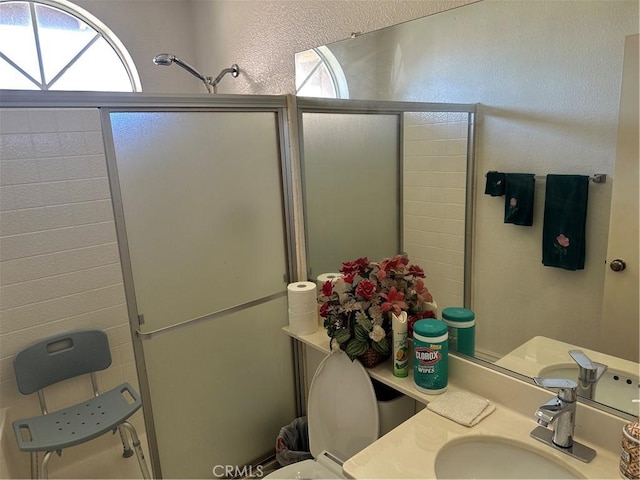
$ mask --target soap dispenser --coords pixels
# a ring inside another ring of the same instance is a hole
[[[640,479],[640,423],[638,421],[627,424],[623,428],[623,432],[621,448],[620,471],[623,477],[629,480],[636,480]],[[632,400],[635,402],[640,402],[640,400]]]

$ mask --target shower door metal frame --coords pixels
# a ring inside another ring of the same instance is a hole
[[[132,268],[124,220],[124,212],[118,180],[117,166],[109,116],[111,112],[196,112],[267,112],[276,114],[279,139],[281,182],[287,256],[287,270],[289,283],[295,276],[296,269],[295,247],[292,229],[292,183],[290,163],[288,131],[286,127],[286,97],[228,96],[199,96],[199,101],[194,101],[193,97],[166,97],[159,107],[156,100],[149,103],[106,108],[102,109],[103,132],[105,139],[109,176],[116,219],[116,226],[121,255],[126,297],[134,346],[134,351],[141,362],[136,362],[141,386],[141,396],[151,399],[151,393],[144,363],[143,341],[200,323],[218,319],[286,295],[286,290],[252,301],[220,310],[201,317],[191,319],[147,332],[140,330],[143,320],[139,314],[136,302]],[[158,443],[150,400],[146,406],[145,421],[153,471],[158,478],[162,477],[160,460],[157,447]],[[297,350],[293,350],[296,397],[299,397],[298,360]]]
[[[287,96],[216,95],[202,94],[184,96],[135,93],[40,91],[5,91],[0,100],[0,108],[91,108],[100,110],[102,130],[118,245],[122,267],[125,294],[137,374],[143,405],[143,411],[150,461],[154,478],[162,478],[150,393],[143,348],[143,340],[201,322],[222,317],[286,295],[285,291],[240,305],[236,305],[205,316],[153,331],[144,333],[140,331],[141,320],[137,309],[131,262],[127,240],[122,200],[119,187],[114,145],[109,116],[110,112],[152,111],[163,112],[169,111],[252,112],[268,112],[276,114],[279,146],[283,213],[285,229],[287,272],[289,282],[297,280],[298,271],[294,227],[294,204],[293,195],[294,181],[291,164],[291,143],[289,125],[291,119],[287,107]],[[301,363],[301,350],[292,339],[292,354],[297,413],[301,414],[304,408],[301,395],[303,382]]]
[[[403,244],[403,199],[402,188],[404,113],[423,112],[452,112],[468,114],[467,147],[467,164],[465,202],[464,270],[463,291],[464,306],[470,309],[472,298],[471,284],[472,272],[474,211],[473,206],[476,173],[475,164],[475,120],[478,104],[409,102],[332,99],[305,97],[297,97],[296,102],[298,143],[303,146],[303,113],[329,113],[395,115],[399,116],[399,144],[398,148],[399,194],[399,223],[398,244],[402,250]],[[304,254],[299,266],[300,275],[308,275],[308,270],[306,262],[307,254],[306,239],[304,239]],[[304,151],[300,146],[300,169],[304,169]],[[305,201],[303,197],[301,201],[303,206]],[[306,232],[306,217],[304,223]],[[301,173],[300,178],[304,178]]]

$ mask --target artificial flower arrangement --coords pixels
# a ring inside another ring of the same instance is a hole
[[[418,319],[435,317],[435,307],[432,296],[422,280],[425,276],[423,269],[416,265],[410,265],[407,256],[398,255],[375,263],[365,257],[349,262],[344,262],[339,272],[343,275],[336,280],[325,282],[319,294],[320,314],[324,319],[324,325],[330,338],[330,348],[334,347],[333,341],[353,360],[373,350],[383,358],[390,355],[392,347],[391,313],[398,315],[403,311],[407,312],[409,326]]]

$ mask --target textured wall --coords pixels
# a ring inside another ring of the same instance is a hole
[[[354,32],[367,32],[473,2],[469,0],[369,0],[365,1],[309,0],[294,1],[250,0],[245,1],[229,0],[191,0],[193,11],[193,22],[198,40],[195,46],[198,64],[207,72],[216,72],[236,62],[243,73],[236,81],[226,78],[220,84],[219,93],[268,94],[294,93],[294,53],[348,38]]]

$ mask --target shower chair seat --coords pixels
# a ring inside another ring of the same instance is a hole
[[[14,368],[19,390],[26,395],[37,391],[42,415],[15,421],[13,427],[19,449],[31,454],[31,474],[33,478],[48,478],[48,462],[54,452],[61,453],[62,449],[83,443],[109,432],[119,431],[124,449],[123,457],[132,456],[135,451],[144,478],[149,478],[149,473],[135,428],[127,421],[142,405],[139,395],[129,383],[124,383],[104,393],[98,391],[95,372],[106,369],[112,363],[107,336],[102,330],[72,332],[48,338],[19,351],[14,358]],[[51,413],[47,411],[44,395],[44,388],[55,383],[86,373],[90,375],[94,396],[87,400]],[[42,464],[42,477],[38,475],[38,452],[45,452]],[[124,430],[128,431],[132,439],[134,450],[130,448]]]

